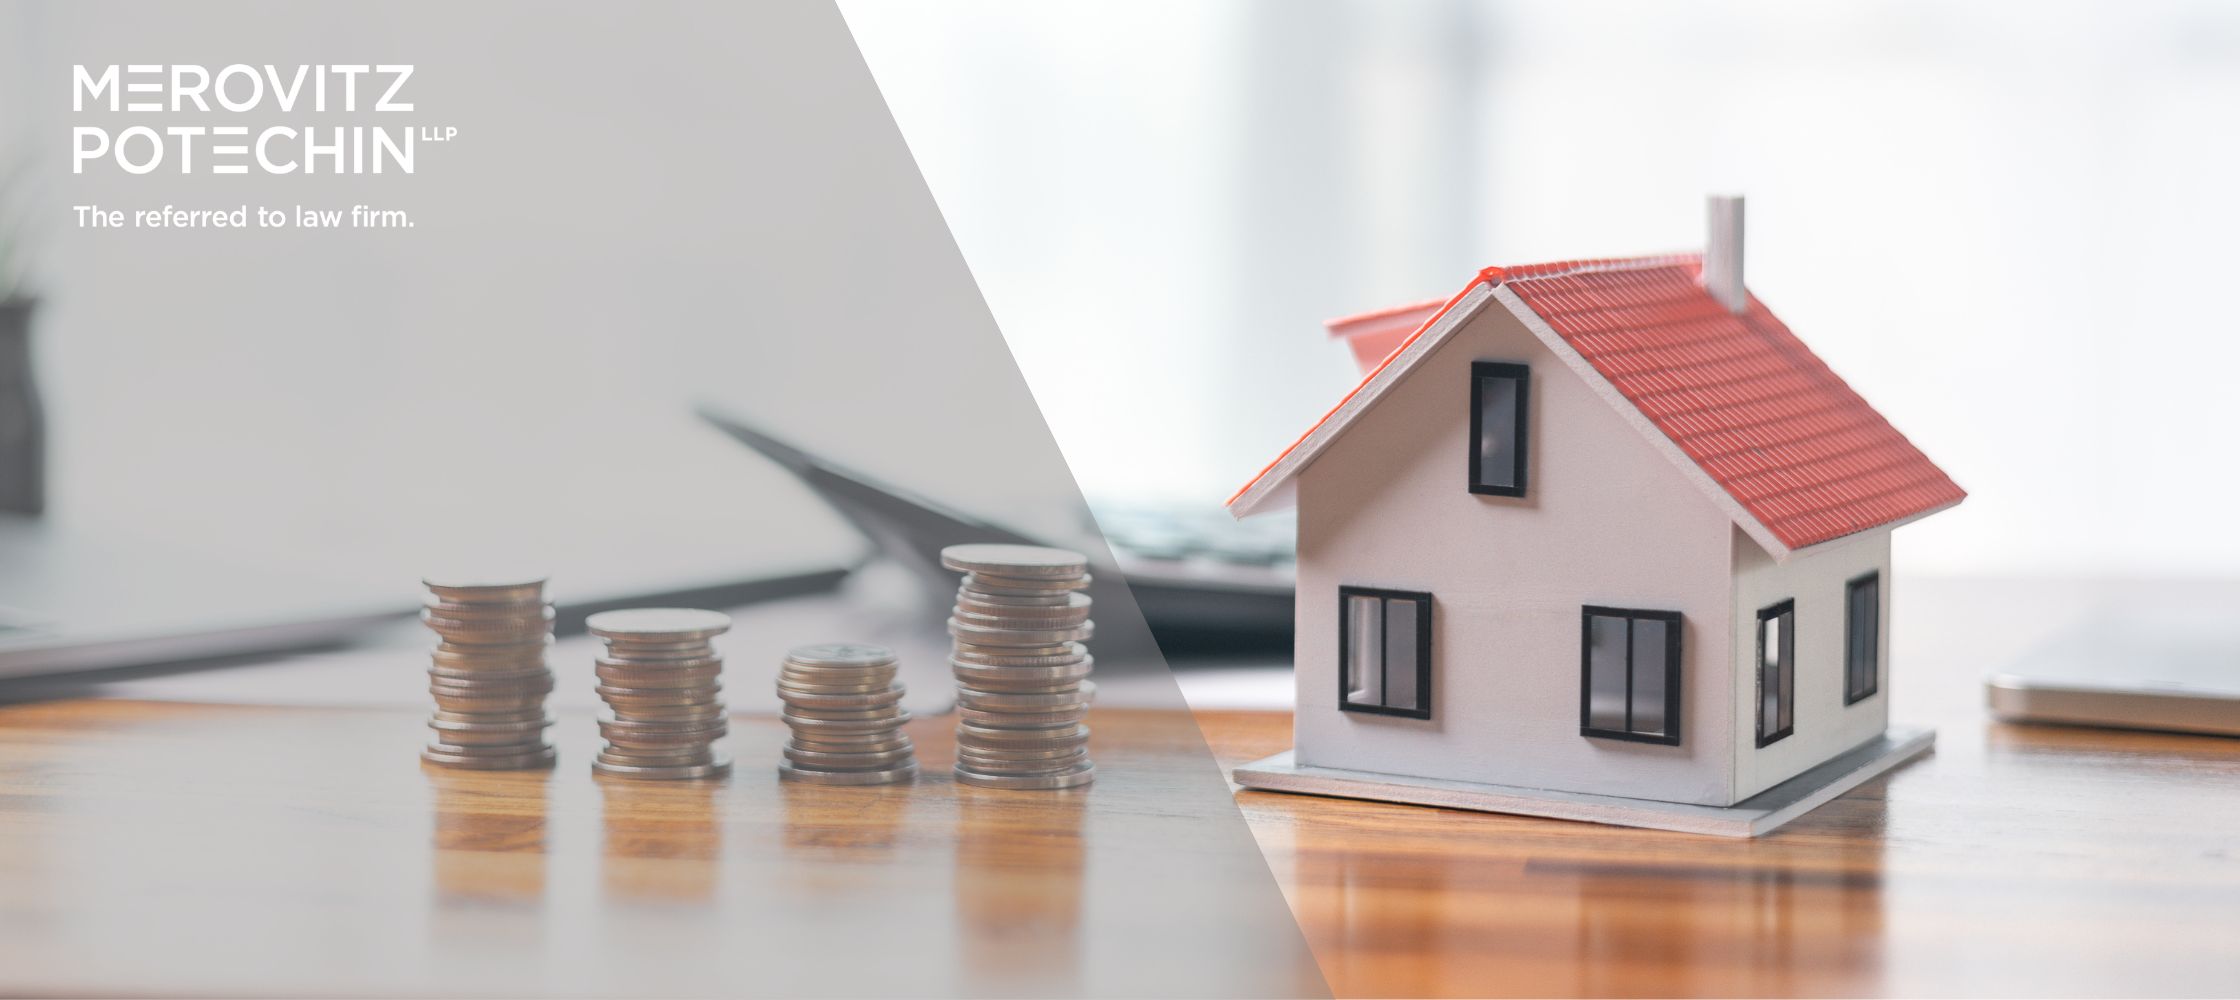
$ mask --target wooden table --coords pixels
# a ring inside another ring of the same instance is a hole
[[[1311,959],[1185,710],[1099,710],[1092,715],[1100,779],[1083,791],[1038,793],[966,788],[947,779],[952,719],[919,719],[910,726],[930,773],[914,786],[843,788],[779,783],[773,770],[785,729],[772,717],[735,718],[730,743],[741,764],[728,782],[599,781],[587,772],[597,735],[588,717],[564,717],[555,731],[564,764],[554,772],[464,772],[420,765],[421,719],[405,712],[77,700],[0,707],[0,993],[288,995],[1297,995],[1323,992]]]
[[[1761,840],[1747,841],[1274,793],[1240,792],[1238,801],[1336,995],[2134,995],[2240,995],[2240,739],[1996,724],[1981,709],[1980,679],[2095,599],[2053,585],[1933,583],[1899,593],[1893,716],[1939,727],[1935,754],[1865,786]],[[1201,728],[1227,768],[1288,747],[1288,716],[1276,713],[1200,713]],[[2216,599],[2240,608],[2229,586]]]
[[[734,720],[738,775],[719,785],[596,782],[584,770],[596,737],[587,717],[565,717],[557,730],[565,766],[549,774],[473,774],[421,768],[411,754],[423,734],[412,712],[77,700],[0,707],[0,992],[274,994],[1314,994],[1328,986],[1343,995],[2240,995],[2240,740],[2010,726],[1985,722],[1977,682],[2094,599],[2060,585],[1899,582],[1893,714],[1940,727],[1938,751],[1756,842],[1317,798],[1231,792],[1181,711],[1098,709],[1093,720],[1102,777],[1086,794],[1046,795],[962,789],[935,773],[909,789],[836,789],[780,785],[770,773],[783,732],[771,718]],[[1197,722],[1225,766],[1289,744],[1283,713],[1204,712]],[[925,761],[949,759],[946,719],[912,723]],[[2240,607],[2240,587],[2213,596]]]

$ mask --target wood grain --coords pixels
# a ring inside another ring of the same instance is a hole
[[[239,707],[123,701],[73,701],[0,707],[0,993],[583,995],[1316,994],[1323,990],[1313,964],[1186,712],[1102,709],[1092,714],[1100,780],[1077,793],[1028,793],[958,787],[946,777],[952,719],[911,723],[929,774],[914,786],[840,788],[781,783],[773,770],[785,729],[772,718],[735,718],[730,743],[740,765],[728,782],[676,783],[594,779],[587,768],[597,736],[588,717],[565,717],[555,731],[564,764],[553,772],[476,773],[421,766],[414,753],[426,734],[416,716],[390,711]]]
[[[1333,990],[1338,996],[1445,995],[2013,995],[2240,996],[2240,739],[1995,724],[1981,710],[1980,677],[2064,621],[2075,597],[2036,587],[1967,584],[1911,590],[1898,641],[1893,720],[1939,727],[1937,750],[1755,842],[1279,793],[1241,792],[1237,798]],[[1281,713],[1202,712],[1199,724],[1226,768],[1288,747],[1290,720]]]

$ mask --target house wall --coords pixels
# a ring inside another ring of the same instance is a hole
[[[1707,804],[1734,802],[1735,693],[1730,520],[1613,408],[1504,309],[1491,304],[1365,413],[1299,476],[1296,753],[1301,764]],[[1580,736],[1581,608],[1589,604],[1683,613],[1682,744],[1672,747]],[[1434,594],[1432,718],[1422,721],[1339,710],[1338,587],[1342,584],[1424,591]],[[1531,365],[1527,498],[1476,496],[1466,491],[1470,363],[1478,359]]]
[[[1736,792],[1743,799],[1881,734],[1887,725],[1890,684],[1888,665],[1890,609],[1892,605],[1889,530],[1872,531],[1820,547],[1778,564],[1754,541],[1736,529],[1732,534],[1734,593],[1731,644],[1735,656]],[[1792,734],[1764,748],[1756,747],[1756,647],[1757,611],[1785,599],[1794,601],[1795,698],[1792,709]],[[1848,707],[1843,703],[1846,584],[1852,579],[1877,570],[1882,574],[1878,693]]]

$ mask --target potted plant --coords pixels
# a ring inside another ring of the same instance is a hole
[[[28,255],[26,205],[19,195],[23,182],[22,170],[0,171],[0,513],[36,516],[45,508],[45,421],[33,371],[30,340],[36,304],[24,278]]]

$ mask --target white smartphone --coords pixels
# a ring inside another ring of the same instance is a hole
[[[2225,616],[2146,609],[2102,616],[1986,679],[1987,699],[1992,713],[2002,720],[2240,736],[2240,608]]]

